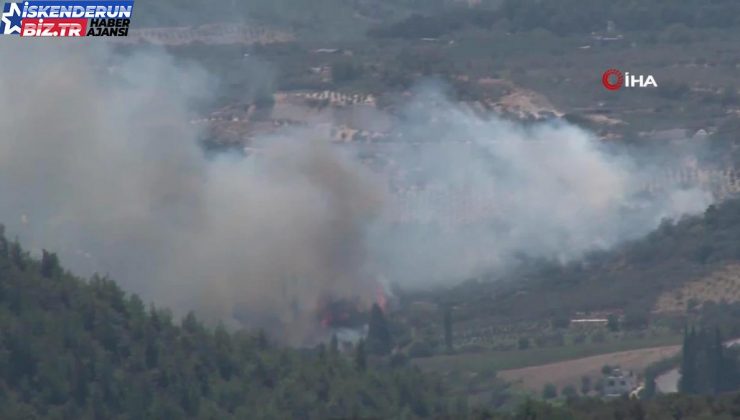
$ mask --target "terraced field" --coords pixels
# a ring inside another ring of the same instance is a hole
[[[702,278],[684,285],[678,289],[664,293],[658,298],[654,312],[659,313],[671,313],[684,312],[690,307],[697,306],[704,302],[710,301],[719,303],[723,301],[729,303],[740,301],[740,263],[730,263]]]

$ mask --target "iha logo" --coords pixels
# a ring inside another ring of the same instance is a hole
[[[615,69],[609,69],[604,72],[602,76],[602,83],[605,88],[613,91],[618,90],[624,87],[632,88],[633,87],[638,87],[642,88],[647,87],[658,87],[657,83],[652,75],[633,75],[628,72],[623,73],[619,70]]]

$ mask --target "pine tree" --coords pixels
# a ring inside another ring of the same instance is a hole
[[[57,255],[48,251],[44,249],[42,252],[42,256],[40,270],[42,276],[46,278],[50,278],[54,276],[59,270],[59,261]]]
[[[581,386],[580,388],[581,394],[586,395],[592,390],[592,384],[591,377],[585,375],[581,377]]]
[[[724,348],[721,332],[717,326],[715,329],[714,340],[711,351],[711,360],[712,376],[711,380],[713,393],[718,394],[724,390],[724,385],[725,365],[723,352]]]
[[[391,337],[385,317],[381,309],[377,304],[373,304],[371,310],[367,340],[367,349],[370,354],[381,355],[386,355],[391,352],[392,344]]]
[[[644,394],[643,394],[645,398],[651,398],[655,396],[657,388],[657,385],[655,381],[655,374],[652,372],[647,372],[645,376],[645,383]]]
[[[331,338],[329,349],[329,353],[330,357],[334,359],[338,356],[339,352],[338,339],[336,335],[337,334],[333,334]]]
[[[8,256],[9,249],[7,240],[5,236],[5,226],[2,224],[0,224],[0,257],[5,258]]]
[[[681,378],[679,384],[679,391],[686,393],[695,393],[697,390],[696,365],[696,351],[695,344],[696,338],[694,329],[689,330],[685,329],[684,334],[684,338],[682,347]]]
[[[269,345],[269,340],[266,333],[263,329],[259,329],[257,333],[257,345],[260,350],[264,350],[268,349]]]
[[[317,359],[322,363],[326,361],[327,355],[327,351],[326,346],[324,343],[320,343],[317,347]]]
[[[23,271],[26,267],[25,256],[23,251],[17,239],[12,243],[10,244],[9,251],[9,258],[15,267]]]
[[[365,344],[364,340],[360,340],[357,345],[355,351],[355,366],[358,370],[363,371],[366,369],[367,362],[366,357],[365,348]]]

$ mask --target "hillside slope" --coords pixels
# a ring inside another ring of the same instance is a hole
[[[393,368],[377,363],[367,366],[323,347],[311,352],[272,347],[264,335],[205,328],[190,314],[177,324],[167,310],[146,307],[137,295],[126,295],[113,281],[98,277],[85,282],[61,270],[55,255],[45,252],[40,261],[33,259],[16,243],[4,238],[0,224],[0,419],[38,418],[79,419],[277,418],[318,418],[355,416],[396,417],[402,414],[412,417],[441,415],[448,407],[440,386],[412,368]]]
[[[614,250],[593,253],[580,260],[565,264],[543,261],[527,261],[517,272],[497,281],[470,281],[437,298],[456,306],[456,319],[461,321],[489,316],[510,319],[538,319],[570,316],[577,312],[599,311],[608,308],[623,308],[628,316],[647,317],[660,296],[681,289],[683,285],[706,276],[740,259],[740,200],[734,199],[709,207],[703,215],[685,218],[678,221],[665,221],[654,231],[642,239],[627,243]]]

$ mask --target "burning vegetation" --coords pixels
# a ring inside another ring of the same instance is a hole
[[[358,328],[364,326],[368,321],[366,310],[362,310],[362,305],[358,298],[352,299],[328,299],[321,303],[318,315],[321,325],[325,328],[333,329],[338,328]]]

